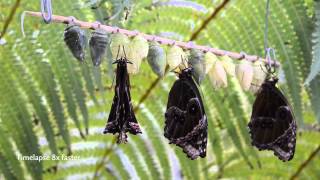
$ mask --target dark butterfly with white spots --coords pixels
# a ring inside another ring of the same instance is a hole
[[[71,24],[69,25],[68,25],[64,32],[64,40],[66,44],[72,53],[74,57],[80,61],[81,62],[83,62],[85,58],[85,49],[87,41],[87,39],[85,35],[85,33],[80,27],[76,25]]]
[[[192,76],[194,72],[192,66],[183,70],[179,75],[179,79],[175,81],[175,82],[169,93],[168,101],[167,105],[167,109],[165,113],[165,121],[164,136],[168,139],[170,144],[175,144],[183,149],[183,153],[184,151],[191,160],[195,159],[199,156],[203,158],[206,156],[207,136],[207,119],[204,108],[200,93],[196,84]]]
[[[117,143],[127,143],[127,137],[126,133],[129,132],[135,135],[141,132],[140,128],[136,119],[131,102],[130,88],[130,84],[129,77],[127,69],[127,63],[131,63],[125,58],[120,58],[113,63],[117,64],[116,77],[115,95],[113,101],[107,124],[104,131],[104,134],[109,133],[116,134],[114,133],[119,133]]]
[[[272,150],[279,159],[283,161],[289,161],[293,158],[295,150],[296,140],[296,131],[297,127],[293,112],[286,98],[280,90],[276,86],[278,79],[276,78],[267,78],[261,86],[257,94],[256,100],[253,105],[251,120],[248,125],[252,141],[252,145],[257,147],[260,150]]]

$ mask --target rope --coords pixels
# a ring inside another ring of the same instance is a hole
[[[265,20],[265,24],[264,39],[264,43],[265,55],[267,55],[267,51],[269,47],[268,44],[268,28],[269,22],[270,6],[270,0],[267,0],[266,9]]]

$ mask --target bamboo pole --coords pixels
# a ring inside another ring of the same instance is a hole
[[[100,24],[82,21],[78,20],[73,17],[68,17],[57,15],[52,15],[52,22],[68,24],[72,19],[72,22],[82,28],[87,29],[94,29],[99,28],[104,30],[110,33],[120,33],[126,35],[130,37],[139,35],[149,41],[156,41],[161,44],[166,45],[175,45],[180,47],[184,49],[196,49],[201,50],[205,52],[211,52],[218,56],[228,56],[233,59],[241,60],[245,60],[253,62],[258,61],[262,61],[268,64],[268,60],[255,55],[248,55],[244,53],[238,53],[209,47],[205,46],[197,45],[192,42],[187,42],[177,41],[170,39],[152,35],[147,34],[136,31],[132,31],[115,27]],[[40,12],[25,11],[26,15],[43,18]],[[280,66],[280,63],[274,60],[270,60],[271,64],[277,67]]]

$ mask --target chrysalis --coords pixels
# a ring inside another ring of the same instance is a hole
[[[72,53],[74,57],[78,59],[79,61],[83,62],[85,58],[85,49],[87,41],[85,34],[85,33],[79,26],[71,24],[72,25],[68,25],[64,32],[64,40],[66,44]]]
[[[167,62],[169,66],[169,69],[172,70],[173,70],[179,67],[179,66],[182,62],[182,59],[185,59],[186,55],[182,48],[181,48],[177,46],[172,46],[168,48],[167,53]]]
[[[149,46],[149,50],[147,58],[148,62],[151,67],[153,71],[154,72],[160,77],[162,77],[164,75],[166,66],[166,54],[164,49],[156,42],[150,42]]]
[[[266,73],[265,72],[267,71],[265,67],[264,62],[260,61],[256,61],[253,65],[253,79],[250,87],[250,91],[254,93],[257,93],[261,85],[264,81],[266,77]]]
[[[251,63],[247,61],[241,61],[236,67],[236,75],[243,90],[248,91],[250,87],[253,79],[253,69]]]
[[[193,71],[192,67],[183,69],[179,75],[179,79],[174,82],[174,84],[169,93],[168,101],[167,105],[167,109],[165,113],[165,121],[164,136],[168,139],[170,144],[172,143],[182,148],[184,153],[186,153],[189,158],[193,160],[200,156],[200,157],[204,158],[206,156],[207,136],[207,119],[204,108],[201,96],[196,83],[195,82],[192,77]]]
[[[147,57],[148,53],[149,47],[148,41],[141,36],[139,35],[133,38],[129,46],[129,51],[127,55],[128,59],[133,63],[131,64],[127,64],[128,72],[130,74],[137,74],[139,71],[142,60]]]
[[[223,87],[223,88],[227,87],[228,83],[227,78],[227,74],[220,60],[216,60],[214,64],[212,69],[210,70],[208,74],[211,81],[211,82],[215,88],[219,88]]]
[[[130,83],[129,76],[127,70],[127,63],[131,63],[125,57],[119,59],[113,62],[117,64],[116,77],[115,95],[113,99],[111,110],[109,114],[108,122],[105,128],[104,133],[113,133],[111,134],[119,133],[117,143],[127,143],[127,137],[126,133],[129,132],[135,135],[141,132],[140,128],[135,116],[132,105],[131,101],[130,88]]]
[[[97,29],[93,31],[92,34],[91,38],[89,42],[90,47],[90,51],[93,65],[95,66],[99,66],[101,64],[103,56],[105,55],[107,44],[109,43],[109,39],[107,34],[104,30],[98,29]]]
[[[207,52],[205,55],[204,59],[205,69],[205,74],[209,74],[208,73],[213,67],[216,61],[218,61],[218,60],[217,56],[210,52]]]
[[[194,70],[194,77],[197,83],[200,84],[200,83],[203,79],[205,75],[205,70],[204,53],[201,51],[196,49],[192,49],[190,50],[189,61],[187,61],[191,64]]]
[[[233,76],[235,76],[235,64],[234,64],[232,59],[228,56],[223,56],[221,57],[221,61],[222,63],[224,68],[228,75]]]
[[[125,52],[129,52],[129,46],[130,42],[128,37],[125,35],[120,33],[116,33],[111,36],[111,42],[110,47],[112,55],[112,59],[120,58],[124,58],[126,56],[125,53]],[[119,49],[124,49],[124,51],[122,51],[118,52]]]

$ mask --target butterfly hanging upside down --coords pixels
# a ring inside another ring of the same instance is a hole
[[[130,84],[129,77],[127,69],[127,63],[131,63],[126,58],[121,58],[116,60],[113,64],[117,64],[116,77],[116,81],[115,94],[112,105],[108,120],[108,122],[104,131],[104,134],[109,133],[116,134],[114,133],[119,133],[117,143],[127,143],[127,137],[126,132],[130,132],[130,133],[135,135],[141,132],[140,128],[136,119],[131,102],[130,88]]]
[[[256,146],[260,150],[272,150],[279,159],[283,161],[289,161],[293,158],[295,150],[296,138],[296,130],[297,128],[293,113],[289,104],[287,100],[280,90],[276,86],[278,79],[276,78],[267,78],[261,86],[254,103],[253,108],[251,119],[248,125],[252,141],[252,145]]]
[[[165,120],[164,136],[172,143],[182,148],[187,155],[191,160],[195,159],[199,156],[203,158],[206,156],[207,134],[207,118],[205,114],[204,108],[200,94],[196,84],[192,77],[193,70],[191,66],[190,68],[183,69],[179,75],[179,79],[175,81],[173,86],[170,91],[168,99],[167,109],[165,113]]]

